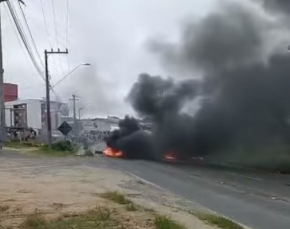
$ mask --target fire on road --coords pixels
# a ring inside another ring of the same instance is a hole
[[[103,151],[105,152],[103,152],[105,156],[109,157],[122,158],[123,156],[124,155],[122,151],[116,150],[110,147],[108,147]]]

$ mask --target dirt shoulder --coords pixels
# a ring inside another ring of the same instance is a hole
[[[208,229],[213,228],[188,212],[195,211],[200,208],[194,204],[158,188],[119,171],[108,168],[100,163],[100,167],[93,167],[86,166],[81,162],[88,159],[68,158],[55,159],[45,158],[27,158],[19,157],[7,158],[0,156],[0,225],[5,228],[13,227],[18,228],[28,216],[36,212],[42,215],[47,219],[53,219],[63,215],[80,213],[85,212],[91,209],[108,208],[112,214],[118,218],[126,228],[156,228],[153,223],[156,213],[159,215],[165,215],[182,224],[189,229]],[[128,205],[121,205],[112,201],[102,197],[101,194],[114,191],[125,194],[137,207],[137,210],[129,209]],[[96,157],[88,160],[98,160]]]

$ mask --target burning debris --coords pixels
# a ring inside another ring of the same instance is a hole
[[[119,151],[114,149],[110,147],[107,147],[104,151],[104,155],[106,155],[108,157],[122,158],[124,155],[122,151]]]
[[[124,157],[130,159],[153,159],[153,150],[151,144],[151,137],[150,133],[141,130],[140,126],[137,120],[131,117],[127,116],[122,120],[120,121],[119,125],[119,129],[113,131],[106,141],[109,151],[103,153],[109,157],[110,151],[114,152],[121,152],[118,157]]]
[[[163,158],[174,159],[177,155],[182,158],[217,157],[227,160],[234,160],[252,165],[274,163],[273,159],[290,157],[290,127],[289,123],[290,113],[290,54],[286,52],[289,45],[290,29],[289,24],[284,23],[286,16],[283,5],[286,1],[280,0],[263,2],[247,0],[243,1],[219,1],[215,9],[198,23],[187,25],[182,35],[179,43],[173,44],[160,41],[154,42],[151,46],[161,57],[162,61],[173,67],[181,73],[188,75],[199,74],[201,80],[191,79],[167,79],[147,74],[141,74],[138,80],[133,86],[127,98],[139,116],[152,118],[153,126],[153,133],[148,137],[137,126],[136,120],[127,117],[120,125],[120,129],[112,134],[108,141],[108,146],[122,151],[127,156],[135,156],[140,153],[159,159]],[[202,98],[207,98],[206,102],[201,103],[200,109],[196,112],[183,112],[183,108],[189,103]],[[167,152],[175,152],[173,156]]]

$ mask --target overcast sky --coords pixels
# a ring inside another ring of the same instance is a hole
[[[139,73],[146,72],[151,74],[172,75],[172,73],[163,69],[158,58],[147,49],[148,40],[159,37],[166,40],[173,40],[178,38],[184,22],[198,20],[211,9],[213,0],[87,0],[31,0],[26,2],[26,7],[23,7],[36,44],[42,59],[44,49],[56,48],[69,49],[69,55],[54,55],[49,58],[49,67],[52,80],[52,84],[56,82],[76,66],[82,63],[90,63],[91,67],[82,67],[55,88],[56,92],[64,102],[68,102],[69,98],[74,93],[80,97],[78,105],[84,108],[85,116],[108,115],[116,115],[121,116],[127,113],[133,114],[131,108],[124,100],[130,88],[137,78]],[[35,70],[26,52],[17,32],[5,3],[1,3],[4,54],[5,82],[18,83],[21,98],[41,98],[45,96],[44,82]],[[31,41],[16,0],[12,0],[29,41]],[[67,30],[67,1],[69,1],[69,26]],[[53,14],[53,1],[55,5],[55,24]],[[45,11],[43,17],[41,1]],[[45,27],[44,18],[47,25],[47,32]]]

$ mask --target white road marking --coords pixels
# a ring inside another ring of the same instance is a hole
[[[145,183],[146,184],[150,185],[164,191],[168,191],[164,188],[163,188],[160,186],[147,180],[140,177],[134,174],[123,170],[123,172],[124,172],[136,179],[141,181]]]

